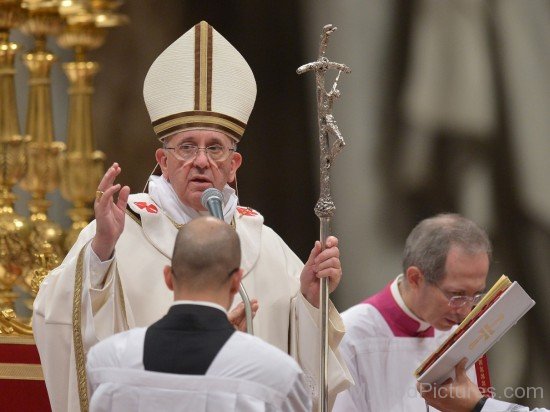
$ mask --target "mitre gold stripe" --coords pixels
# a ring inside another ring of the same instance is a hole
[[[186,127],[178,126],[164,130],[161,135],[158,136],[160,140],[164,139],[166,137],[177,133],[185,129],[206,129],[217,130],[227,135],[234,140],[239,142],[242,136],[238,134],[234,131],[223,126],[211,123],[189,123],[184,126]]]
[[[207,104],[207,64],[208,66],[207,58],[208,38],[207,22],[201,22],[200,25],[200,73],[199,72],[200,80],[200,93],[199,110],[206,110]]]
[[[207,25],[208,29],[207,38],[208,36],[207,57],[207,68],[206,72],[207,80],[207,101],[206,110],[211,112],[212,108],[212,82],[213,60],[213,41],[212,26]]]
[[[169,115],[158,119],[152,122],[152,126],[156,127],[165,123],[170,120],[175,119],[182,118],[188,116],[201,116],[214,117],[227,120],[245,130],[247,124],[231,116],[216,112],[208,111],[201,111],[195,110],[193,111],[189,111],[181,112]]]
[[[185,112],[181,112],[162,117],[156,120],[151,124],[155,127],[165,123],[169,120],[178,119],[182,117],[191,116],[199,116],[216,117],[227,120],[236,125],[243,128],[246,128],[246,123],[240,121],[232,117],[222,113],[212,112],[206,112],[198,110],[192,110]]]
[[[44,380],[44,377],[41,365],[24,364],[12,363],[0,363],[0,379],[21,380]]]
[[[238,136],[242,136],[245,130],[244,126],[238,124],[231,120],[212,115],[193,115],[184,115],[180,117],[169,119],[161,123],[154,125],[154,132],[160,137],[164,136],[166,130],[171,129],[177,126],[183,126],[198,123],[208,125],[210,124],[224,127],[230,130]]]
[[[199,111],[200,103],[200,34],[201,32],[200,27],[200,23],[195,25],[195,29],[194,64],[194,109]]]
[[[200,67],[198,77],[199,75],[199,89],[200,87],[199,105],[198,110],[208,110],[208,96],[210,92],[208,88],[209,56],[211,45],[211,39],[209,39],[209,25],[204,20],[199,24],[200,32],[199,49]],[[211,57],[210,62],[211,64]]]

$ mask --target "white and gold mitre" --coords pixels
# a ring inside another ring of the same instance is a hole
[[[207,22],[201,21],[164,50],[153,63],[148,72],[144,82],[144,99],[156,134],[160,140],[181,131],[191,129],[211,129],[223,132],[238,142],[241,138],[254,105],[256,94],[256,82],[251,69],[241,54]]]

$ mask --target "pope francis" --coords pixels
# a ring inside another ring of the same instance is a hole
[[[110,167],[99,184],[95,204],[95,220],[86,227],[60,266],[52,271],[43,282],[34,305],[33,326],[53,411],[87,410],[88,406],[88,385],[86,379],[86,354],[91,346],[112,334],[138,326],[148,326],[166,314],[173,299],[162,278],[162,268],[170,263],[172,249],[178,228],[206,212],[199,201],[205,189],[215,187],[224,193],[224,220],[233,226],[239,235],[242,249],[243,287],[259,306],[254,322],[255,335],[293,356],[304,371],[313,398],[317,396],[318,380],[319,332],[318,321],[319,277],[329,277],[331,292],[338,284],[342,275],[336,238],[330,237],[324,250],[316,243],[305,266],[277,234],[263,223],[263,217],[253,209],[239,206],[236,192],[227,184],[234,181],[242,159],[235,147],[242,137],[255,100],[256,84],[252,71],[240,53],[210,25],[204,21],[197,24],[168,47],[153,63],[144,81],[144,97],[154,130],[163,145],[155,153],[161,174],[150,177],[147,193],[129,194],[130,188],[114,183],[121,170],[117,162]],[[337,349],[344,332],[343,322],[332,306],[329,312],[329,400],[350,384],[351,377]],[[240,319],[239,300],[234,299],[232,316]]]

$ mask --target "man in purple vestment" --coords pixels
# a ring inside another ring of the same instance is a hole
[[[491,255],[491,245],[486,233],[473,222],[457,214],[442,214],[421,221],[407,237],[403,259],[403,273],[389,283],[384,289],[343,313],[343,317],[347,332],[340,346],[342,354],[355,381],[355,386],[338,395],[333,411],[390,412],[426,412],[425,403],[416,390],[414,372],[421,362],[441,344],[451,332],[454,326],[460,323],[483,296]]]

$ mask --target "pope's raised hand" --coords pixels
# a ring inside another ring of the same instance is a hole
[[[317,240],[304,267],[300,278],[301,286],[301,292],[306,299],[315,307],[319,308],[320,286],[320,278],[325,277],[329,279],[329,292],[334,291],[340,282],[342,274],[341,264],[339,259],[340,253],[338,247],[338,239],[333,236],[329,236],[326,241],[326,248],[321,251],[321,243]]]
[[[113,254],[116,243],[124,228],[125,211],[130,191],[130,187],[118,184],[114,184],[115,179],[120,174],[121,169],[118,163],[114,163],[106,172],[99,185],[94,207],[96,223],[96,233],[91,246],[96,255],[103,261],[109,259]],[[118,199],[114,202],[114,195],[118,192]]]

